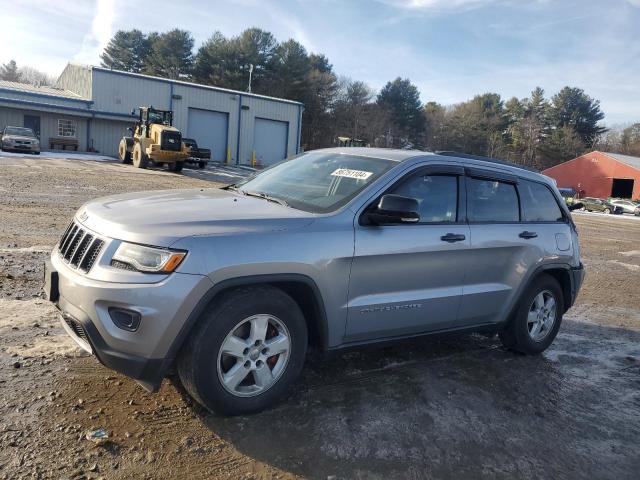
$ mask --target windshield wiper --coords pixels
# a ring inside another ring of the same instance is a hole
[[[283,206],[287,207],[289,206],[287,202],[279,198],[271,196],[262,192],[255,192],[238,189],[238,191],[242,193],[247,196],[252,196],[264,199],[271,202],[277,203]]]

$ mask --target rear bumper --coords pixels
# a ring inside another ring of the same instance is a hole
[[[584,266],[581,262],[578,267],[571,267],[570,271],[571,289],[571,297],[570,306],[573,306],[583,282],[585,274]]]

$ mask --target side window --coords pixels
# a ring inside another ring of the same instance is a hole
[[[545,186],[539,183],[523,180],[518,184],[518,188],[523,209],[523,221],[528,222],[554,222],[563,220],[562,212],[559,207],[552,192]]]
[[[455,222],[457,218],[458,184],[458,177],[451,175],[430,175],[418,174],[408,178],[408,179],[393,187],[387,192],[416,199],[419,203],[420,223],[451,222]]]
[[[519,206],[517,193],[514,185],[500,181],[472,178],[467,178],[468,195],[467,196],[467,213],[469,221],[474,222],[515,222],[519,221]]]

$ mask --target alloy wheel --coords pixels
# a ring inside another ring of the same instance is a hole
[[[275,316],[267,314],[258,314],[244,319],[237,324],[224,339],[220,348],[217,359],[217,373],[223,387],[231,394],[241,397],[249,397],[258,395],[266,391],[276,383],[284,372],[290,357],[291,345],[291,337],[285,324]]]
[[[545,290],[538,293],[534,298],[530,306],[527,321],[528,332],[531,339],[537,342],[543,341],[552,329],[557,319],[557,301],[550,290]]]

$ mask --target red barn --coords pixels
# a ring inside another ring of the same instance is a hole
[[[602,198],[615,197],[636,199],[640,198],[640,158],[618,154],[594,151],[545,170],[542,173],[556,180],[558,187],[574,188],[581,198],[587,196]]]

